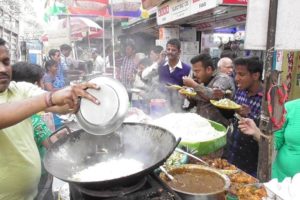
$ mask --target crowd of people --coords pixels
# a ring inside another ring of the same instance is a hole
[[[257,126],[259,125],[262,106],[263,92],[263,63],[258,57],[242,57],[236,58],[229,52],[222,53],[220,58],[216,60],[206,53],[201,53],[190,60],[191,65],[180,60],[181,48],[179,39],[172,39],[167,42],[166,47],[156,46],[151,49],[150,55],[147,57],[151,58],[152,64],[148,63],[146,67],[144,60],[140,60],[141,67],[134,62],[136,53],[136,50],[133,44],[129,44],[126,49],[126,55],[121,66],[121,74],[120,79],[127,88],[138,88],[144,91],[139,93],[140,97],[140,103],[132,105],[138,106],[150,115],[152,110],[149,110],[149,100],[156,98],[162,98],[166,100],[169,111],[178,112],[192,112],[192,108],[196,107],[195,112],[206,118],[220,123],[226,126],[232,125],[232,130],[227,133],[227,143],[222,156],[242,170],[255,177],[257,176],[259,144],[258,144],[260,132]],[[295,135],[297,126],[296,124],[298,119],[297,111],[299,106],[299,99],[286,104],[287,115],[285,123],[281,130],[275,132],[275,147],[278,151],[276,159],[272,168],[272,178],[277,178],[281,181],[286,177],[290,177],[300,172],[300,168],[297,164],[300,158],[298,154],[300,145]],[[227,97],[242,107],[235,112],[242,117],[241,121],[232,114],[229,114],[213,106],[209,100],[217,100]],[[181,95],[175,90],[169,89],[165,86],[171,84],[191,88],[198,94],[195,96]],[[291,164],[287,168],[285,163]]]
[[[260,130],[256,127],[259,125],[263,92],[262,82],[263,64],[257,57],[237,58],[222,56],[217,62],[208,54],[202,53],[192,58],[190,63],[185,63],[180,59],[181,49],[181,42],[177,39],[170,39],[165,47],[155,46],[150,50],[149,55],[137,51],[136,45],[131,41],[126,44],[124,57],[117,57],[117,77],[127,89],[130,96],[131,105],[140,108],[146,113],[151,115],[151,99],[164,99],[167,104],[162,109],[167,109],[167,112],[195,112],[203,117],[227,126],[232,124],[233,128],[227,135],[227,143],[222,156],[230,162],[251,175],[256,176],[257,170]],[[57,118],[57,113],[73,113],[78,110],[79,104],[75,97],[86,98],[99,105],[98,101],[85,90],[89,88],[99,89],[96,85],[85,82],[69,86],[68,72],[71,68],[68,58],[72,50],[71,46],[64,44],[59,49],[51,49],[48,53],[48,57],[43,66],[21,62],[11,65],[8,49],[5,45],[5,41],[0,38],[0,108],[3,112],[0,117],[0,199],[7,200],[22,199],[26,200],[33,199],[38,193],[37,186],[43,182],[41,178],[41,161],[51,141],[58,139],[56,138],[48,139],[52,132],[41,117],[41,111],[53,112],[53,116]],[[286,104],[287,115],[285,125],[275,133],[275,146],[278,151],[272,170],[272,177],[281,180],[285,177],[293,175],[300,172],[298,164],[300,160],[299,152],[300,144],[297,136],[299,99]],[[217,100],[227,97],[242,106],[236,112],[242,117],[241,121],[233,115],[227,115],[211,104],[209,100]],[[110,60],[101,58],[101,52],[93,49],[91,56],[93,63],[93,71],[104,73],[106,65],[110,65]],[[185,95],[167,86],[175,85],[192,89],[196,94],[195,96]],[[56,123],[56,129],[62,124]],[[285,163],[290,163],[287,168]],[[43,170],[42,174],[47,174]]]

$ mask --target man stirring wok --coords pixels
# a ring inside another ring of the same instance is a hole
[[[1,112],[0,119],[0,200],[33,200],[37,192],[37,186],[39,182],[41,170],[41,166],[39,154],[34,140],[30,117],[32,115],[43,110],[60,113],[75,112],[79,107],[78,97],[85,98],[97,104],[101,104],[95,97],[87,93],[85,89],[89,88],[98,89],[97,85],[90,83],[84,83],[53,92],[45,92],[33,84],[22,82],[17,83],[11,80],[12,70],[10,63],[9,51],[5,44],[4,40],[0,37],[0,108]]]

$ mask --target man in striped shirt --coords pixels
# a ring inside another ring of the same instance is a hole
[[[126,88],[131,88],[134,80],[136,69],[134,62],[136,48],[135,48],[134,44],[130,43],[129,42],[126,46],[126,55],[123,59],[121,69],[121,81]]]

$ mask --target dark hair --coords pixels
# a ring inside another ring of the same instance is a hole
[[[256,73],[258,72],[260,75],[260,80],[262,80],[263,64],[263,62],[258,59],[260,58],[256,57],[250,57],[248,58],[238,58],[234,60],[234,64],[235,66],[239,65],[246,66],[247,69],[251,74]]]
[[[190,64],[194,64],[198,62],[202,62],[202,65],[206,68],[208,68],[210,66],[214,71],[215,67],[213,63],[213,61],[210,55],[208,54],[200,54],[192,58],[190,62],[192,63]]]
[[[66,44],[62,44],[60,47],[60,50],[63,51],[63,50],[70,51],[72,50],[72,47],[70,45]]]
[[[0,38],[0,46],[5,46],[6,45],[6,41],[4,39]]]
[[[214,69],[217,69],[218,68],[218,64],[217,66],[219,60],[221,60],[217,57],[213,57],[212,60],[213,65]]]
[[[231,59],[235,59],[237,56],[235,52],[234,53],[231,49],[227,50],[229,49],[224,49],[221,54],[220,57],[221,58],[227,57]]]
[[[154,53],[159,54],[163,51],[163,47],[158,45],[156,46],[155,46],[151,49]]]
[[[144,59],[140,60],[139,65],[141,65],[141,64],[147,67],[151,65],[152,63],[152,61],[148,58],[142,58]]]
[[[168,40],[167,44],[165,45],[169,45],[168,44],[176,46],[179,51],[181,48],[181,43],[179,39],[175,38],[172,39]]]
[[[51,60],[46,61],[45,64],[45,68],[47,72],[48,72],[51,66],[59,64],[55,61],[50,59]]]
[[[59,49],[51,49],[48,54],[51,60],[52,55],[53,56],[55,56],[56,53],[61,51],[57,50]]]
[[[26,62],[18,62],[13,65],[12,66],[12,80],[19,82],[23,81],[32,83],[39,82],[42,78],[44,74],[44,71],[40,65],[28,63]]]
[[[131,42],[127,42],[126,45],[126,47],[130,47],[134,50],[136,50],[136,49],[135,45]]]

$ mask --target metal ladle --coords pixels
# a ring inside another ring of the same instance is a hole
[[[168,173],[166,169],[162,166],[160,166],[161,171],[164,173],[165,173],[166,176],[172,181],[176,180],[175,179],[172,175]]]
[[[179,148],[177,148],[174,150],[180,153],[186,154],[186,155],[195,159],[199,161],[204,164],[204,165],[209,166],[209,164],[203,160],[197,157],[192,154],[189,153]]]
[[[175,176],[173,176],[169,173],[167,171],[163,166],[160,166],[161,171],[166,175],[169,179],[170,180],[175,183],[180,184],[182,187],[186,185],[185,184],[178,180],[173,177]]]

